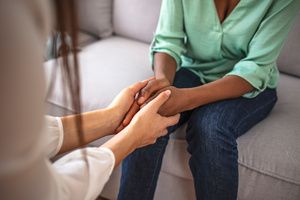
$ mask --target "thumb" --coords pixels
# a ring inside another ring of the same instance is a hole
[[[128,87],[130,90],[131,88],[132,93],[135,94],[137,93],[143,88],[147,85],[148,81],[149,80],[143,80],[145,81],[138,82]]]
[[[180,114],[176,114],[176,115],[168,117],[164,117],[164,123],[166,126],[167,127],[173,126],[174,125],[178,123],[180,118]]]
[[[148,104],[144,107],[148,109],[149,108],[153,109],[154,112],[158,112],[159,108],[167,101],[170,96],[171,92],[170,90],[166,90],[166,91],[161,92],[158,96],[148,103]]]

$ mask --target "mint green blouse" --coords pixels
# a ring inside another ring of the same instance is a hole
[[[162,4],[160,17],[158,25],[151,48],[151,61],[153,64],[153,56],[154,52],[163,52],[168,54],[176,60],[177,64],[177,70],[181,67],[189,69],[197,75],[203,83],[207,83],[229,75],[236,75],[247,81],[256,89],[252,92],[243,96],[251,99],[267,88],[276,88],[279,75],[276,65],[276,60],[280,52],[280,50],[296,16],[300,9],[300,0],[241,0],[228,17],[221,23],[218,16],[214,2],[214,0],[163,0]]]

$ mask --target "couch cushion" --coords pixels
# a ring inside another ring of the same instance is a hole
[[[280,71],[300,77],[300,13],[299,13],[296,19],[294,26],[289,34],[289,35],[285,44],[278,59],[278,67]]]
[[[278,90],[278,95],[279,99],[274,109],[268,118],[253,128],[246,134],[242,136],[238,139],[239,158],[239,163],[240,167],[245,167],[254,172],[254,178],[259,174],[265,176],[270,176],[296,186],[300,188],[300,131],[300,103],[300,79],[285,75],[281,75],[281,78]],[[191,179],[191,175],[188,169],[187,161],[189,158],[189,154],[185,150],[187,146],[186,142],[183,140],[174,138],[174,135],[166,151],[165,159],[163,164],[162,171],[181,177]],[[180,135],[180,139],[184,134],[185,127],[184,126],[173,134]]]
[[[112,0],[77,0],[78,7],[79,27],[81,30],[99,37],[102,38],[107,37],[111,35],[113,31],[112,28]]]
[[[89,34],[85,32],[80,31],[78,35],[78,43],[80,48],[82,48],[99,40],[100,39],[95,36],[90,34]]]
[[[150,43],[153,37],[157,24],[160,10],[161,0],[114,0],[114,5],[113,20],[114,30],[117,35],[123,36],[145,42]]]
[[[106,107],[118,93],[122,89],[133,83],[149,77],[153,75],[153,73],[149,65],[148,53],[149,45],[135,41],[118,37],[111,37],[89,45],[80,52],[79,57],[81,69],[81,76],[82,82],[81,86],[82,92],[82,107],[83,111],[87,111],[96,109]],[[64,108],[71,109],[66,103],[63,98],[60,80],[56,81],[54,85],[54,90],[48,100],[49,102]],[[45,63],[46,76],[49,83],[50,72],[55,65],[55,61],[52,60]],[[60,73],[58,68],[56,80],[60,79]]]

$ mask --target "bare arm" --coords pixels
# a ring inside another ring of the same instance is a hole
[[[172,84],[175,76],[176,70],[176,61],[169,55],[165,53],[155,53],[154,60],[154,68],[155,78],[158,79],[166,79],[169,81],[170,85]]]
[[[240,97],[241,96],[252,91],[254,89],[252,85],[242,78],[238,76],[228,76],[212,82],[198,87],[186,89],[187,95],[188,95],[188,99],[190,99],[188,107],[186,108],[187,110],[191,109],[210,103],[222,100]]]
[[[84,135],[84,144],[87,144],[95,140],[114,133],[114,131],[119,122],[117,117],[115,115],[116,112],[111,108],[107,108],[109,109],[105,109],[88,112],[82,114],[82,127]],[[59,152],[59,153],[63,153],[70,150],[74,149],[80,146],[80,141],[78,136],[76,123],[79,116],[77,115],[66,116],[61,118],[63,126],[64,131],[64,137],[63,144]]]
[[[172,94],[169,100],[161,107],[160,112],[163,115],[168,116],[188,110],[190,110],[203,105],[221,100],[239,97],[249,92],[253,91],[253,86],[245,80],[239,76],[231,75],[201,86],[196,87],[192,88],[187,88],[181,89],[169,86],[163,88],[154,95],[151,99],[155,97],[159,92],[166,90],[171,90]],[[169,80],[171,86],[175,75],[176,65],[175,60],[167,54],[163,53],[155,53],[154,69],[156,78],[161,79],[165,79]],[[151,87],[148,91],[155,91]],[[147,90],[148,86],[143,89]],[[147,95],[151,97],[151,94]]]
[[[81,114],[82,120],[82,127],[84,138],[84,144],[87,144],[95,140],[114,133],[133,103],[136,95],[142,88],[146,86],[149,80],[145,80],[134,84],[122,90],[113,101],[106,109],[102,109],[84,113]],[[61,153],[80,147],[80,142],[76,125],[78,121],[78,115],[71,115],[60,118],[62,121],[64,138],[62,146],[59,153]]]

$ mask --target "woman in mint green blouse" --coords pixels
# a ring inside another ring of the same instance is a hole
[[[276,64],[276,60],[295,18],[300,9],[300,0],[175,0],[163,0],[159,22],[151,49],[151,57],[156,79],[149,82],[142,92],[137,104],[141,105],[148,99],[167,89],[172,91],[171,97],[159,111],[165,115],[173,115],[181,112],[181,119],[178,125],[169,128],[169,134],[183,123],[188,122],[186,137],[188,144],[188,151],[191,155],[189,163],[194,180],[197,199],[208,199],[225,200],[237,198],[238,182],[238,156],[236,139],[262,120],[270,113],[277,99],[276,90],[279,74]],[[119,199],[140,199],[147,200],[153,198],[164,152],[169,135],[158,140],[154,145],[135,151],[123,163],[123,173],[119,195]]]

